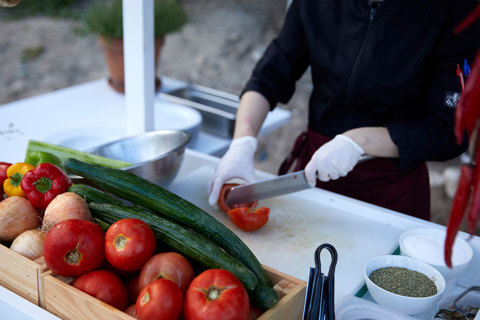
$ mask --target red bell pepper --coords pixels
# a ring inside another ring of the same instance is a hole
[[[71,183],[69,178],[61,169],[54,165],[49,163],[42,163],[24,175],[21,183],[21,187],[34,207],[40,209],[45,209],[52,200],[59,194],[66,192]]]
[[[8,178],[6,171],[7,169],[11,164],[12,163],[0,162],[0,200],[2,199],[3,191],[3,185],[4,181]]]

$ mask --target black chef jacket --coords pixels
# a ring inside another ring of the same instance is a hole
[[[427,160],[442,161],[458,156],[466,148],[456,144],[453,131],[455,101],[460,91],[460,83],[456,73],[457,63],[462,68],[465,60],[471,66],[480,41],[479,21],[459,35],[453,35],[452,29],[469,14],[478,2],[473,0],[386,0],[382,3],[368,4],[368,0],[294,0],[287,12],[284,24],[277,38],[273,40],[256,66],[243,92],[253,90],[261,93],[269,102],[272,110],[277,102],[286,103],[294,93],[296,81],[300,78],[307,68],[311,67],[313,87],[309,103],[309,128],[330,138],[353,128],[371,126],[386,126],[399,151],[399,163],[401,168],[409,168]]]

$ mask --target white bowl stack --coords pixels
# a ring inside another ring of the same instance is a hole
[[[454,288],[460,274],[466,269],[473,257],[473,251],[470,245],[464,240],[458,236],[456,237],[452,252],[452,262],[453,268],[448,268],[444,261],[444,254],[445,230],[426,228],[418,228],[405,231],[399,238],[399,243],[401,255],[411,257],[422,261],[432,266],[442,274],[446,281],[446,285],[445,294],[447,294]]]

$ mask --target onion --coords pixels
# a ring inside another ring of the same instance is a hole
[[[14,240],[18,236],[25,231],[37,228],[41,225],[41,219],[38,212],[25,197],[11,196],[0,202],[0,240],[9,242]]]
[[[42,230],[47,231],[61,221],[69,219],[76,219],[93,221],[93,218],[91,214],[86,201],[76,193],[72,192],[66,192],[56,196],[46,208],[43,220]]]
[[[28,230],[19,235],[11,244],[10,249],[32,260],[34,260],[42,256],[43,256],[44,246],[44,242],[46,234],[47,233],[35,228],[34,230]]]

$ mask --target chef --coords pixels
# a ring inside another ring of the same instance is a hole
[[[428,172],[426,161],[444,161],[458,156],[466,149],[466,145],[456,145],[453,129],[455,107],[461,89],[459,78],[456,73],[457,65],[464,69],[472,63],[480,41],[480,22],[457,36],[452,31],[476,6],[476,0],[388,0],[380,1],[358,0],[293,0],[288,10],[280,33],[270,44],[256,66],[241,95],[233,141],[218,165],[209,186],[209,204],[217,203],[220,187],[233,177],[254,183],[254,156],[257,146],[256,137],[267,114],[278,103],[287,103],[294,93],[296,81],[310,68],[313,86],[309,102],[308,128],[298,136],[291,152],[280,167],[279,174],[304,169],[309,183],[318,187],[427,220],[430,220],[430,193]],[[363,155],[374,156],[372,160],[358,163]]]

